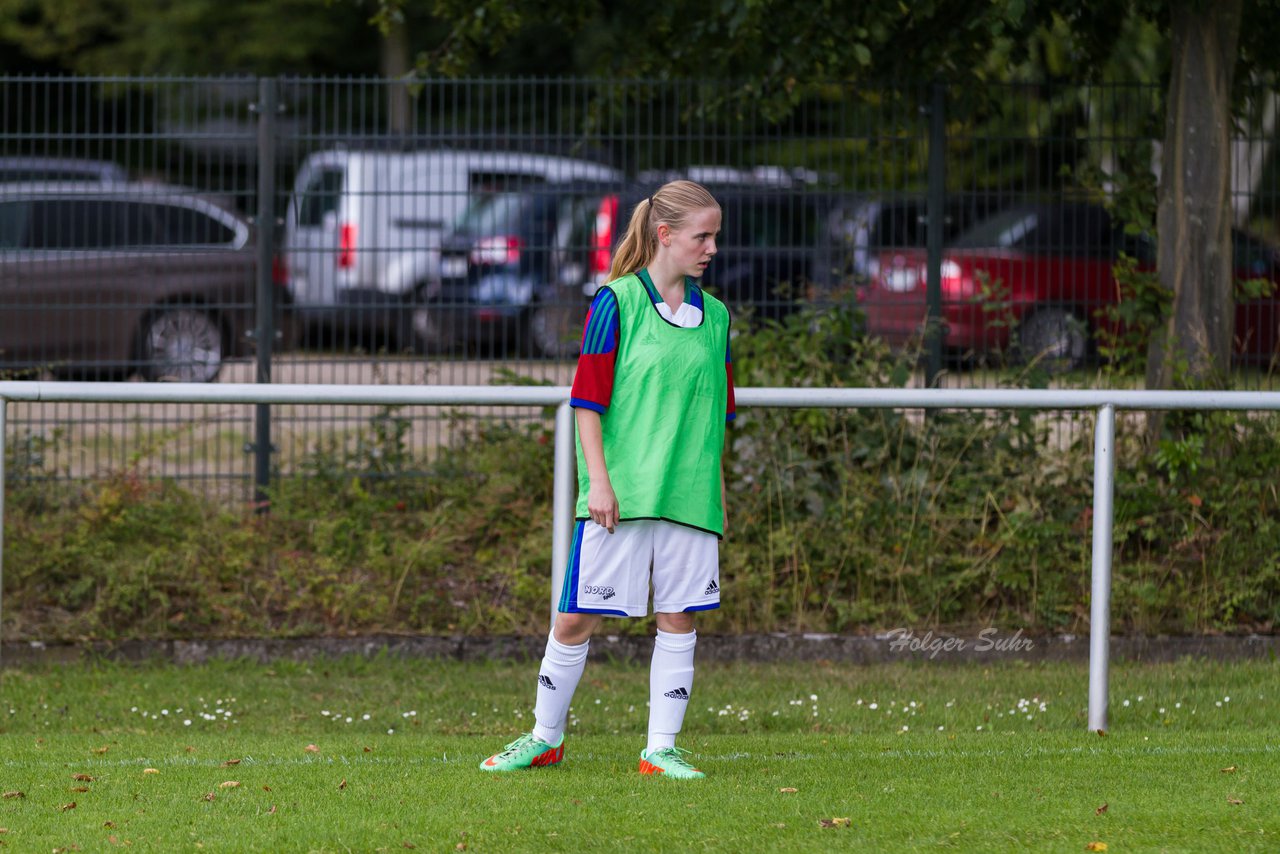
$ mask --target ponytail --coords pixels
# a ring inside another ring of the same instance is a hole
[[[646,268],[656,253],[657,245],[656,223],[650,229],[649,221],[652,204],[650,197],[637,203],[634,209],[625,234],[613,258],[609,275],[609,282]]]
[[[658,244],[657,225],[664,222],[674,229],[680,228],[692,212],[707,208],[719,208],[718,203],[706,188],[692,181],[678,180],[665,184],[651,196],[638,202],[634,209],[625,234],[614,255],[609,276],[609,282],[637,272],[650,264],[657,252]]]

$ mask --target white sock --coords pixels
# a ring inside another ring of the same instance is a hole
[[[651,668],[649,724],[647,752],[661,748],[674,746],[676,737],[682,727],[683,718],[688,707],[694,672],[694,653],[696,642],[696,631],[685,634],[663,632],[659,629],[656,636]]]
[[[539,672],[536,704],[534,709],[535,725],[532,731],[536,738],[551,745],[556,745],[564,733],[566,719],[572,698],[585,667],[590,640],[575,646],[562,644],[556,640],[553,633],[549,638]]]

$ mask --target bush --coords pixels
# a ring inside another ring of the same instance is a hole
[[[428,463],[405,450],[406,422],[389,409],[377,414],[353,442],[314,447],[299,473],[278,479],[268,516],[234,510],[133,469],[73,487],[32,479],[10,488],[5,531],[5,635],[29,639],[343,634],[371,632],[537,634],[546,630],[551,535],[552,439],[547,423],[458,420],[452,445]],[[699,616],[703,629],[722,632],[810,631],[864,632],[901,626],[960,629],[983,625],[1042,632],[1086,630],[1090,582],[1092,450],[1088,441],[1061,448],[1048,440],[1057,415],[1009,411],[920,414],[882,410],[742,410],[726,454],[730,530],[721,552],[726,608]],[[1280,499],[1270,474],[1280,468],[1280,421],[1271,416],[1212,413],[1185,418],[1177,447],[1163,443],[1155,454],[1124,430],[1117,451],[1113,627],[1120,632],[1272,631],[1280,614]],[[734,340],[735,373],[739,386],[795,385],[794,376],[814,387],[902,386],[912,377],[914,364],[857,335],[851,312],[802,313]],[[621,621],[611,631],[643,631],[640,621]]]

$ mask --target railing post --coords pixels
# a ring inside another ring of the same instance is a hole
[[[256,367],[255,382],[269,384],[271,380],[271,359],[275,333],[274,266],[276,252],[275,211],[276,118],[278,106],[277,80],[265,77],[259,80],[257,156],[258,160],[257,209]],[[271,405],[266,403],[255,406],[254,473],[255,494],[254,503],[259,512],[267,511],[271,469]]]
[[[942,367],[943,328],[941,273],[945,225],[946,142],[945,87],[940,81],[931,85],[929,109],[928,180],[926,207],[927,282],[926,287],[927,313],[925,335],[926,357],[926,388],[935,388]]]
[[[553,486],[553,527],[550,623],[554,625],[568,560],[572,536],[576,485],[575,480],[575,429],[573,411],[567,400],[557,406],[555,425],[554,471]]]
[[[1088,725],[1090,731],[1106,731],[1108,723],[1109,689],[1109,634],[1112,579],[1115,407],[1109,403],[1098,409],[1095,430],[1094,480],[1092,549],[1092,586],[1091,590]]]
[[[3,660],[3,597],[4,525],[5,517],[4,510],[5,484],[6,486],[5,458],[7,451],[7,428],[6,424],[7,404],[7,399],[0,396],[0,672],[2,672]]]

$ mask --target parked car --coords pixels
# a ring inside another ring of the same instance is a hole
[[[920,195],[863,198],[848,206],[836,220],[849,247],[850,270],[859,284],[864,284],[877,274],[882,252],[892,250],[927,247],[928,229],[928,200]],[[949,244],[976,224],[994,214],[1008,204],[999,195],[990,193],[951,193],[944,200],[943,243]]]
[[[27,183],[40,181],[118,183],[127,181],[127,173],[123,167],[111,161],[57,157],[33,156],[9,156],[0,158],[0,183]]]
[[[207,382],[216,378],[226,358],[248,355],[251,349],[246,333],[254,325],[256,251],[250,226],[237,216],[187,191],[148,184],[32,184],[0,185],[0,366],[8,373],[46,369],[61,377],[122,378],[136,371],[145,379]]]
[[[420,308],[414,328],[437,346],[471,347],[485,354],[515,354],[567,358],[577,354],[587,303],[583,290],[584,280],[594,269],[609,263],[608,250],[592,252],[600,205],[613,189],[596,184],[551,184],[520,190],[502,190],[477,194],[442,247],[440,292]]]
[[[1100,309],[1116,302],[1120,294],[1112,266],[1122,251],[1148,270],[1155,266],[1152,240],[1125,234],[1102,207],[1078,203],[1051,204],[1029,203],[1016,205],[975,226],[944,251],[940,280],[946,348],[954,353],[977,355],[1017,351],[1025,358],[1043,358],[1063,367],[1081,365],[1089,358],[1098,326],[1108,323]],[[877,272],[860,296],[869,331],[898,346],[919,338],[926,317],[927,257],[922,250],[907,249],[881,252]],[[1278,318],[1276,298],[1240,301],[1236,310],[1237,353],[1250,361],[1269,361],[1276,352]],[[1260,240],[1238,230],[1232,233],[1238,279],[1266,278],[1280,283],[1280,255]]]
[[[579,159],[531,153],[479,151],[432,151],[410,152],[328,150],[309,155],[298,173],[286,220],[284,243],[289,288],[295,305],[310,326],[361,336],[372,335],[404,344],[409,337],[413,306],[438,297],[441,278],[440,257],[442,240],[476,193],[579,181],[619,181],[620,173],[605,165]]]

